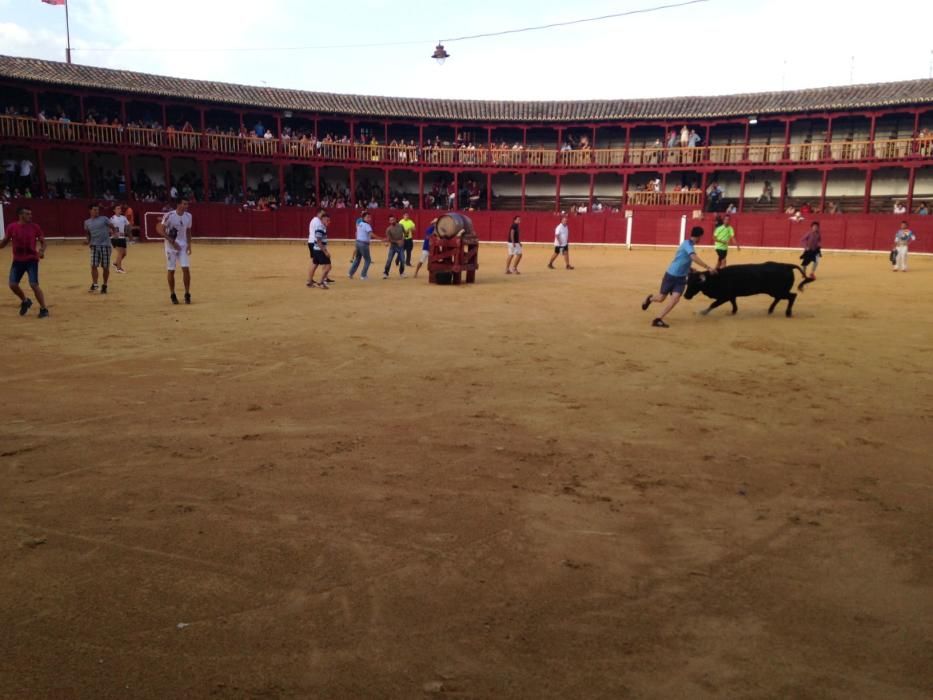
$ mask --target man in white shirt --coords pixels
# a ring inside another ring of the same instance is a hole
[[[110,220],[112,235],[111,240],[111,244],[114,250],[114,259],[113,264],[118,273],[125,273],[122,263],[126,256],[127,252],[127,231],[129,227],[129,221],[123,214],[123,210],[122,205],[117,204],[114,208],[114,213]]]
[[[320,209],[315,217],[313,217],[309,225],[308,246],[311,262],[309,269],[308,281],[306,286],[311,287],[315,287],[319,284],[313,279],[318,267],[323,263],[318,261],[327,257],[329,262],[329,256],[323,256],[319,250],[316,254],[315,248],[317,241],[322,238],[326,242],[327,223],[329,223],[329,217],[324,209]],[[328,280],[326,275],[321,279],[325,285],[333,280]]]
[[[570,264],[569,255],[569,236],[568,217],[562,214],[559,225],[555,229],[554,252],[548,264],[548,268],[555,269],[553,264],[560,254],[564,257],[566,269],[571,270],[576,269]]]
[[[175,274],[176,266],[181,264],[185,291],[184,298],[186,304],[191,304],[189,258],[191,254],[191,241],[192,215],[187,211],[188,201],[182,198],[177,204],[175,209],[166,213],[157,227],[157,231],[165,240],[165,251],[167,263],[167,279],[171,294],[170,300],[174,305],[179,303],[175,290]]]

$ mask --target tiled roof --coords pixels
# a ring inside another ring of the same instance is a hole
[[[274,110],[290,110],[325,114],[452,121],[513,122],[604,122],[626,120],[672,120],[784,114],[933,104],[933,79],[786,91],[714,96],[694,96],[666,98],[570,101],[492,101],[389,97],[315,92],[184,79],[27,58],[0,56],[0,77],[64,87],[75,87],[134,95],[191,100],[198,102]]]

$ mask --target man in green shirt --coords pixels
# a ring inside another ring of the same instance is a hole
[[[416,227],[415,223],[410,217],[408,212],[404,212],[398,224],[404,229],[404,238],[405,266],[412,266],[411,260],[414,241],[414,234]]]
[[[727,264],[726,260],[730,241],[735,240],[737,251],[741,249],[735,236],[735,232],[733,228],[730,224],[730,215],[725,215],[720,223],[716,227],[714,231],[714,248],[718,258],[717,269],[725,268]]]

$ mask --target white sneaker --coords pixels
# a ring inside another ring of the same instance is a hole
[[[406,278],[409,276],[405,273],[401,273],[400,276],[400,278]]]
[[[361,281],[365,281],[369,278],[366,276],[361,276],[360,279]]]

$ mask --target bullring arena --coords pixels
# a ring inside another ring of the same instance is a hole
[[[505,234],[514,211],[476,212],[480,266],[476,284],[441,288],[421,278],[379,280],[385,249],[374,244],[374,272],[366,282],[345,278],[355,211],[334,212],[334,286],[306,289],[308,208],[264,214],[195,203],[191,306],[168,304],[162,243],[147,240],[130,247],[124,275],[112,275],[109,295],[88,294],[87,250],[79,241],[87,198],[33,202],[35,219],[53,239],[40,269],[52,316],[18,318],[12,294],[3,307],[5,419],[0,430],[0,552],[0,698],[24,698],[929,698],[933,524],[930,428],[933,417],[933,262],[929,221],[909,213],[917,237],[907,274],[892,274],[886,255],[901,216],[868,212],[822,217],[826,255],[790,318],[767,314],[767,297],[743,298],[734,317],[723,308],[701,317],[706,298],[680,302],[669,317],[671,329],[652,328],[639,303],[656,288],[679,240],[681,216],[708,229],[698,256],[711,262],[710,213],[695,221],[689,208],[634,208],[633,249],[625,248],[625,214],[570,218],[573,270],[547,270],[555,212],[523,213],[527,244],[520,276],[505,275]],[[807,227],[779,213],[740,213],[734,219],[743,250],[730,252],[730,264],[799,260],[798,239]],[[417,250],[433,211],[417,210]],[[251,241],[221,241],[230,230]],[[377,211],[377,234],[391,211]],[[9,224],[19,201],[3,208]]]

